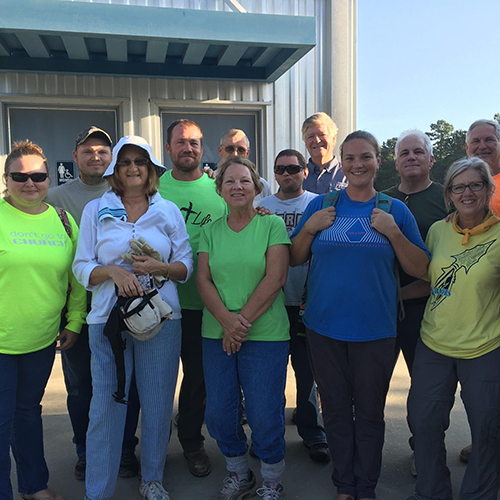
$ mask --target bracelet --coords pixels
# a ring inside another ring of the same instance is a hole
[[[165,278],[166,281],[169,281],[170,275],[170,265],[171,264],[167,263],[167,274]]]

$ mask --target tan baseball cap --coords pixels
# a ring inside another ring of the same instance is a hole
[[[112,146],[112,140],[110,136],[107,132],[102,129],[95,126],[91,126],[90,128],[83,130],[85,131],[80,132],[76,139],[75,144],[75,149],[80,145],[86,141],[90,136],[97,135],[104,139],[108,143],[111,148]]]

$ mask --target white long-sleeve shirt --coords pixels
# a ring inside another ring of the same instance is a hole
[[[148,211],[134,223],[126,222],[126,212],[119,197],[108,190],[102,197],[87,204],[82,215],[77,249],[73,266],[73,271],[76,278],[87,290],[92,291],[92,308],[86,319],[89,324],[105,323],[116,300],[115,285],[111,279],[97,285],[90,285],[90,275],[97,266],[117,265],[131,271],[132,265],[124,261],[120,255],[130,251],[129,240],[143,238],[161,254],[163,262],[181,262],[187,267],[187,276],[183,283],[191,276],[193,269],[192,252],[183,217],[175,204],[163,199],[158,193],[151,197]],[[160,296],[173,308],[173,319],[179,319],[182,315],[175,281],[169,280],[159,290]]]

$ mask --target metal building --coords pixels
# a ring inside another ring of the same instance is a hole
[[[131,134],[142,135],[153,145],[154,153],[168,165],[169,160],[164,150],[166,129],[172,120],[188,116],[200,124],[204,133],[204,162],[214,163],[218,161],[217,148],[221,135],[230,128],[244,128],[251,141],[252,156],[263,176],[273,181],[272,167],[274,156],[282,149],[292,147],[306,153],[299,131],[303,120],[315,111],[326,111],[339,124],[339,141],[355,128],[356,104],[356,76],[357,0],[4,0],[0,21],[0,159],[5,157],[13,140],[28,138],[41,145],[49,159],[52,181],[57,182],[58,171],[71,176],[73,142],[79,131],[93,124],[106,129],[114,139]]]

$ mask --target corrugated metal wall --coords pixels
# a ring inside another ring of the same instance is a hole
[[[309,53],[290,70],[273,84],[220,81],[176,80],[32,74],[0,73],[0,97],[3,102],[42,104],[54,106],[111,106],[119,108],[120,134],[134,133],[142,135],[152,142],[155,153],[159,155],[163,149],[159,111],[173,107],[202,108],[228,108],[260,110],[261,149],[258,160],[266,178],[273,180],[272,165],[275,154],[284,148],[293,147],[306,153],[301,137],[300,128],[304,119],[315,111],[323,110],[330,111],[325,107],[326,101],[319,96],[324,84],[323,79],[324,53],[331,53],[332,48],[324,45],[330,40],[325,34],[331,21],[324,18],[330,15],[331,0],[240,0],[241,5],[249,12],[256,13],[315,16],[317,21],[317,47]],[[230,10],[223,0],[109,0],[101,3],[115,3],[148,6],[214,10]],[[0,152],[5,152],[9,149],[6,143],[7,134],[3,133],[0,138]],[[2,125],[7,123],[5,115],[0,117]],[[357,0],[346,0],[351,3]],[[5,113],[5,107],[0,113]]]

